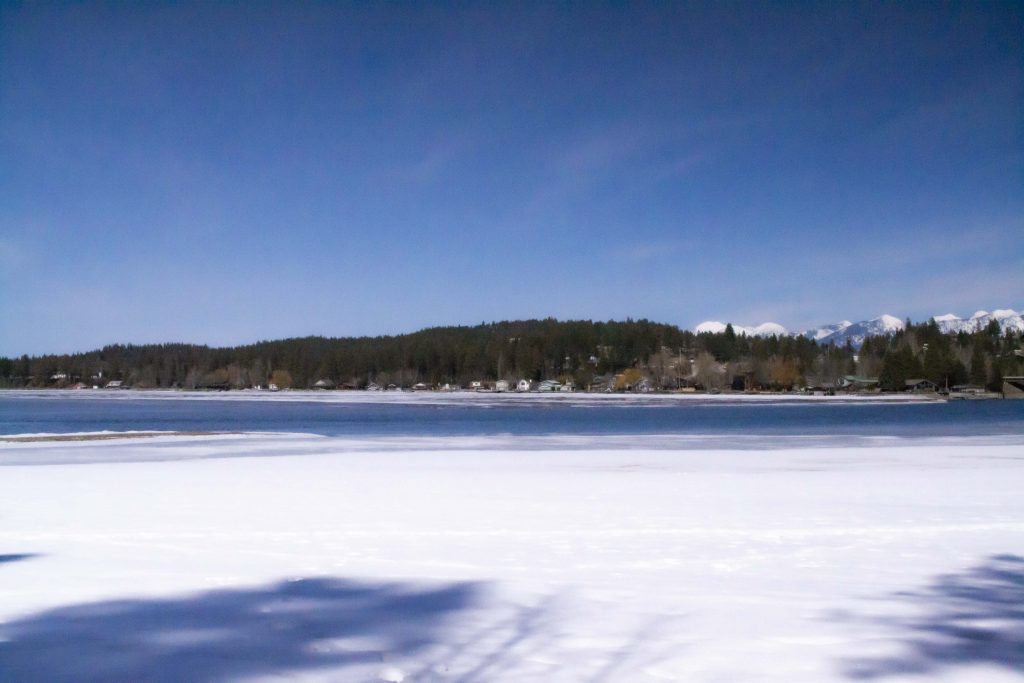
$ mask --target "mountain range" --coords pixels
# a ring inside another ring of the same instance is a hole
[[[859,347],[868,336],[891,334],[904,328],[904,321],[892,315],[884,314],[873,319],[854,322],[846,320],[806,330],[791,332],[778,323],[768,322],[752,327],[733,325],[735,333],[750,336],[762,336],[783,335],[804,336],[824,344],[845,345],[848,340],[853,347]],[[965,319],[951,313],[932,317],[940,328],[945,333],[970,332],[986,327],[993,320],[997,321],[1002,331],[1011,330],[1024,333],[1024,315],[1012,309],[998,309],[991,312],[982,309]],[[704,321],[696,327],[696,332],[720,333],[725,330],[726,324],[716,321]]]

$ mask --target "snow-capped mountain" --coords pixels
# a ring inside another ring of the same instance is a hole
[[[847,320],[832,324],[820,327],[800,333],[802,335],[817,341],[835,334],[855,324]]]
[[[961,318],[952,313],[933,317],[935,321],[943,332],[973,332],[979,329],[984,329],[993,320],[998,322],[1003,333],[1008,329],[1015,331],[1024,331],[1024,315],[1012,309],[999,309],[991,312],[980,310],[968,318]]]
[[[842,347],[849,341],[854,348],[858,348],[868,336],[892,334],[905,328],[904,321],[892,315],[884,314],[876,318],[857,322],[846,320],[792,334],[809,338],[823,344],[832,343]],[[951,313],[933,317],[941,330],[946,333],[971,332],[984,328],[993,320],[998,322],[1002,331],[1011,330],[1024,333],[1024,314],[1011,309],[998,309],[991,312],[980,310],[968,318],[961,318]],[[769,322],[753,327],[732,324],[736,334],[751,336],[790,335],[784,326]],[[717,321],[706,321],[697,326],[696,332],[720,333],[725,331],[727,324]]]
[[[733,325],[734,332],[738,335],[751,336],[760,336],[765,337],[774,335],[781,336],[789,334],[788,330],[780,324],[772,322],[768,322],[752,327],[737,325]],[[716,321],[706,321],[699,324],[696,328],[696,333],[721,333],[726,330],[727,324]]]
[[[849,339],[853,347],[859,347],[868,336],[874,336],[891,334],[903,329],[905,325],[903,321],[891,315],[884,314],[876,318],[870,320],[851,323],[847,321],[804,332],[804,336],[814,339],[822,344],[833,343],[838,346],[845,345]]]

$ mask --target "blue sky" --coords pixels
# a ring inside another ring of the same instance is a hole
[[[934,314],[1024,305],[1024,5],[1017,3],[713,3],[495,3],[172,3],[0,3],[0,355],[84,350],[115,342],[190,341],[218,345],[311,334],[344,336],[412,331],[422,327],[530,317],[615,319],[643,317],[690,327],[707,318],[754,324],[773,319],[791,329],[888,313],[922,319]]]

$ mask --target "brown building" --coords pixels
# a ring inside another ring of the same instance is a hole
[[[1003,398],[1024,399],[1024,376],[1003,376]]]

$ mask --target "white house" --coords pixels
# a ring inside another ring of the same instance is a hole
[[[509,389],[509,382],[506,380],[498,380],[495,384],[495,392],[507,392]]]
[[[528,392],[531,390],[532,386],[530,381],[526,379],[521,379],[517,384],[516,391],[521,392]]]

